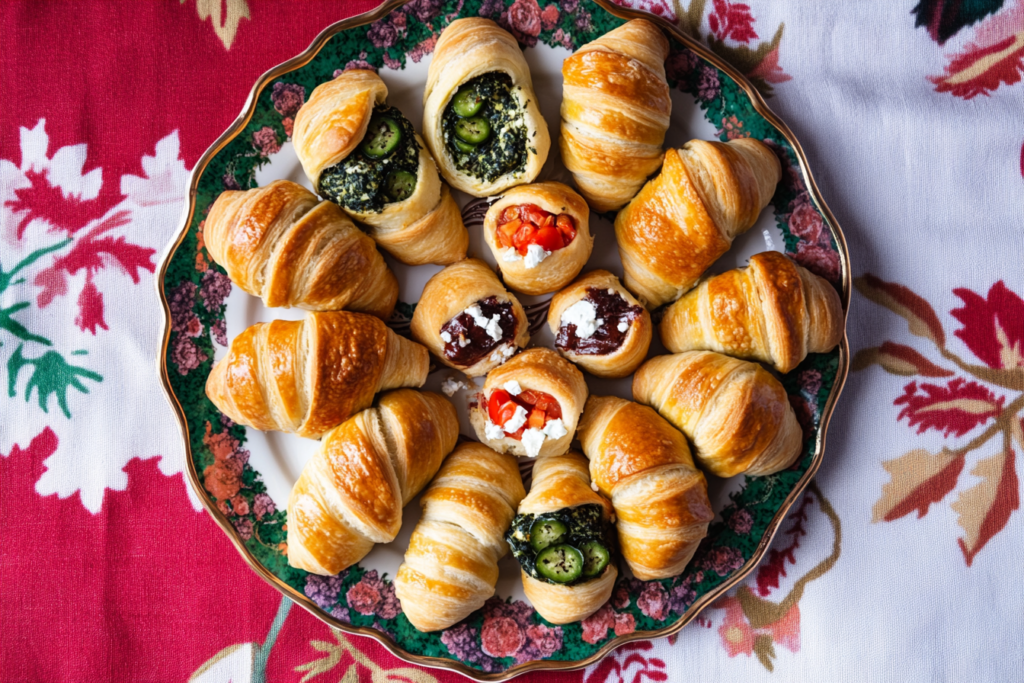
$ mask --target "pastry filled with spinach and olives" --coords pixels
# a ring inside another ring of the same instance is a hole
[[[445,179],[455,188],[477,197],[491,196],[515,185],[531,182],[537,177],[548,155],[550,139],[546,123],[540,113],[528,65],[515,38],[492,21],[481,18],[466,18],[452,22],[442,33],[437,42],[424,93],[424,135]]]
[[[571,451],[562,455],[540,457],[534,463],[532,488],[521,504],[506,537],[514,556],[520,562],[525,593],[538,612],[549,622],[563,624],[584,619],[598,610],[610,597],[618,574],[612,526],[612,507],[609,501],[591,488],[587,459],[578,452]]]
[[[377,74],[364,70],[349,70],[314,89],[309,99],[296,114],[292,137],[299,160],[317,192],[367,227],[371,237],[395,258],[408,265],[434,264],[447,265],[465,257],[469,239],[459,209],[448,187],[441,181],[433,158],[407,118],[397,108],[386,105],[387,87]]]

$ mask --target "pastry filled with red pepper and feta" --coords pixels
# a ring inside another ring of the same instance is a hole
[[[484,221],[484,238],[498,263],[505,283],[516,292],[534,295],[556,292],[574,279],[586,264],[593,247],[593,240],[589,228],[589,209],[582,197],[566,185],[555,181],[513,187],[489,208]]]
[[[483,389],[475,405],[471,406],[470,419],[480,441],[498,451],[534,458],[543,455],[560,455],[568,450],[588,394],[588,389],[582,374],[575,366],[548,348],[531,348],[521,353],[506,363],[488,373]]]
[[[612,273],[604,270],[596,270],[584,274],[552,298],[548,312],[548,325],[555,338],[555,346],[562,355],[593,375],[608,378],[621,378],[633,373],[646,358],[653,335],[653,327],[649,312],[643,307]]]
[[[433,276],[425,285],[411,322],[411,333],[414,339],[425,346],[443,363],[472,377],[482,375],[508,360],[529,341],[528,320],[520,303],[502,284],[492,269],[479,259],[467,259],[451,265]]]

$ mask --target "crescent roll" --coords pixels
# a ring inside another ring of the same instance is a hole
[[[720,477],[730,477],[738,474],[763,475],[775,473],[790,467],[800,454],[803,440],[802,430],[780,382],[758,364],[732,358],[708,351],[693,351],[672,355],[660,356],[647,361],[634,375],[632,390],[634,399],[651,406],[689,438],[694,448],[694,455],[703,468]]]
[[[555,181],[518,186],[509,190],[489,208],[484,218],[483,233],[484,239],[500,266],[504,282],[515,291],[535,295],[551,293],[567,285],[585,266],[593,247],[593,239],[589,230],[589,210],[584,199],[566,185]]]
[[[728,271],[705,280],[668,308],[660,326],[661,339],[667,349],[674,353],[692,350],[710,350],[737,357],[769,363],[782,373],[790,372],[809,354],[830,351],[842,340],[844,317],[839,295],[830,283],[795,263],[781,253],[770,251],[751,256],[748,267]]]
[[[529,341],[528,320],[524,310],[516,298],[506,290],[494,272],[486,263],[477,259],[468,259],[451,265],[434,275],[426,284],[414,312],[410,327],[413,338],[425,346],[443,363],[472,377],[482,375],[506,360]]]
[[[214,365],[206,382],[206,394],[219,410],[234,421],[263,431],[272,430],[295,433],[301,436],[316,439],[354,414],[370,405],[375,394],[385,389],[422,386],[428,374],[429,354],[422,346],[398,336],[375,317],[349,312],[310,313],[303,321],[276,321],[252,325],[234,339],[225,357]]]
[[[470,407],[470,420],[480,440],[495,450],[530,457],[562,454],[568,450],[588,393],[588,388],[581,372],[573,365],[550,349],[537,347],[528,349],[488,373],[478,405]]]
[[[633,197],[644,183],[662,165],[664,136],[670,124],[671,100],[664,65],[669,53],[669,41],[651,21],[634,19],[579,49],[563,63],[563,91],[560,146],[562,158],[580,190],[595,211],[602,212],[620,209]]]
[[[512,456],[500,454],[478,443],[464,442],[447,458],[421,499],[422,515],[412,534],[408,550],[394,580],[395,592],[409,621],[420,631],[438,631],[457,623],[479,608],[493,595],[499,571],[497,563],[509,550],[504,535],[525,492],[516,460]]]
[[[755,139],[741,138],[726,143],[692,140],[681,149],[667,151],[661,173],[646,184],[637,196],[616,217],[615,230],[625,274],[624,284],[651,309],[678,298],[695,285],[707,268],[729,249],[734,239],[754,225],[761,211],[769,202],[781,177],[781,164],[770,148]]]
[[[290,181],[277,180],[264,187],[243,191],[224,191],[215,201],[204,223],[203,238],[210,257],[223,267],[232,281],[248,293],[261,298],[267,307],[295,307],[319,311],[349,309],[387,318],[393,310],[398,294],[397,280],[370,239],[334,204],[320,201],[313,193]]]
[[[555,337],[555,346],[562,355],[593,375],[608,378],[620,378],[631,374],[646,358],[653,335],[653,327],[649,312],[632,296],[612,273],[604,270],[594,270],[578,278],[568,287],[557,293],[551,300],[547,319],[549,328]]]
[[[423,135],[444,177],[454,188],[477,197],[492,196],[512,186],[533,181],[543,166],[551,146],[547,125],[539,110],[528,65],[515,38],[492,21],[481,18],[464,18],[452,22],[438,38],[428,73],[424,96]]]
[[[362,559],[375,544],[393,541],[402,525],[402,509],[434,477],[446,455],[455,447],[459,430],[457,412],[450,402],[439,394],[404,389],[384,394],[376,407],[362,411],[327,433],[295,484],[288,500],[288,560],[290,565],[319,575],[334,575]]]
[[[607,525],[611,523],[612,506],[609,500],[592,489],[587,460],[581,453],[571,451],[566,454],[540,457],[534,463],[530,492],[519,506],[518,514],[532,516],[571,511],[584,505],[600,506],[600,521]],[[618,573],[615,563],[610,561],[599,575],[575,584],[558,584],[539,579],[522,569],[523,587],[527,597],[544,619],[555,624],[564,624],[582,620],[599,610],[610,599]],[[602,532],[594,529],[594,535],[600,537]]]
[[[406,265],[436,264],[443,265],[464,259],[469,239],[458,207],[448,188],[440,179],[434,161],[412,126],[399,110],[386,105],[387,87],[376,73],[365,70],[349,70],[315,88],[295,117],[292,140],[305,173],[319,193],[339,205],[351,216],[369,227],[369,234],[384,250]],[[371,147],[375,141],[383,141],[382,146]]]
[[[584,452],[590,460],[590,473],[597,490],[611,500],[617,520],[616,525],[622,554],[636,577],[642,580],[661,579],[679,575],[694,555],[714,516],[708,496],[705,476],[696,469],[685,437],[651,408],[615,397],[592,397],[588,400],[578,435]]]

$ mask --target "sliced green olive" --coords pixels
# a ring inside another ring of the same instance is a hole
[[[416,175],[408,171],[400,170],[391,172],[387,177],[385,191],[387,196],[394,201],[403,201],[412,195],[415,189],[417,181]]]
[[[457,137],[453,138],[455,147],[460,151],[466,153],[470,153],[474,152],[477,148],[477,146],[464,141]]]
[[[556,544],[564,537],[567,532],[567,528],[565,524],[559,520],[543,519],[539,519],[533,523],[530,529],[530,545],[536,551],[541,551],[548,547]]]
[[[483,106],[483,100],[480,96],[475,87],[470,86],[459,90],[452,101],[452,106],[456,114],[461,117],[471,117],[477,114]]]
[[[481,116],[458,120],[455,125],[455,132],[458,137],[465,141],[475,145],[484,142],[489,138],[491,131],[490,125],[486,119]]]
[[[584,559],[584,564],[582,575],[587,578],[592,578],[600,575],[608,565],[610,560],[610,552],[606,547],[597,541],[591,541],[584,544],[580,549]]]
[[[402,138],[402,133],[399,125],[394,119],[384,116],[374,116],[371,120],[360,149],[366,156],[376,159],[384,157],[395,150]]]
[[[568,583],[577,579],[581,576],[584,565],[584,560],[580,551],[566,544],[561,544],[544,549],[536,558],[536,566],[539,573],[546,578],[557,583]]]

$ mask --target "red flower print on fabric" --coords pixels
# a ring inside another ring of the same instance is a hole
[[[728,0],[713,0],[713,10],[708,19],[711,32],[719,39],[730,39],[743,43],[747,43],[759,37],[753,28],[754,18],[748,5],[739,3],[733,3]]]

